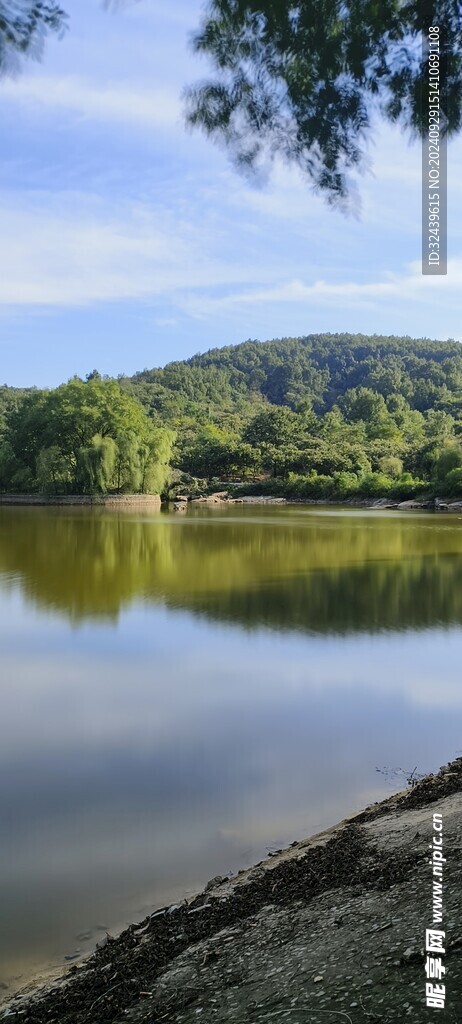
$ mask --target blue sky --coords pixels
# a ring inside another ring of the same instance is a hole
[[[0,81],[1,102],[0,221],[0,383],[53,386],[75,373],[83,375],[96,366],[104,374],[131,373],[218,346],[246,340],[338,331],[460,338],[459,298],[462,282],[462,200],[456,189],[462,173],[462,139],[449,148],[449,265],[447,278],[422,278],[420,267],[420,146],[410,145],[400,132],[377,124],[370,150],[372,170],[357,181],[363,206],[359,217],[345,217],[314,195],[295,171],[277,163],[266,183],[253,184],[238,175],[224,152],[198,134],[184,130],[180,91],[206,73],[206,66],[188,50],[189,33],[197,26],[202,4],[193,0],[143,0],[110,13],[96,0],[67,0],[71,26],[63,41],[49,41],[42,64],[27,62],[20,76]]]

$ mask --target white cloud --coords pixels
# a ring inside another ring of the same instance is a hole
[[[14,80],[7,80],[2,83],[2,101],[6,100],[33,110],[37,108],[66,111],[88,120],[101,120],[111,122],[122,122],[136,126],[155,127],[174,126],[181,118],[181,97],[172,89],[145,87],[116,83],[99,84],[87,82],[76,76],[62,76],[30,75]]]
[[[268,288],[249,290],[216,298],[189,298],[188,309],[192,315],[213,315],[219,311],[236,307],[282,303],[316,305],[366,306],[395,298],[434,304],[436,295],[441,302],[441,288],[446,299],[452,296],[455,302],[459,300],[462,282],[462,259],[448,260],[448,274],[437,278],[422,275],[420,263],[412,262],[402,274],[387,272],[380,281],[360,282],[352,280],[344,282],[317,280],[309,284],[297,278]]]
[[[180,613],[176,623],[183,632],[183,641],[175,653],[174,686],[163,686],[172,658],[168,637],[167,613],[158,607],[148,611],[145,625],[156,623],[151,672],[141,671],[150,647],[130,648],[130,654],[109,656],[106,649],[86,653],[81,644],[73,662],[64,669],[61,657],[49,653],[51,648],[39,649],[33,659],[24,645],[21,654],[11,653],[11,643],[2,635],[2,678],[7,682],[2,709],[0,763],[47,745],[48,751],[69,750],[84,737],[88,749],[101,751],[133,740],[139,752],[152,749],[153,740],[160,748],[168,748],[172,737],[201,738],[208,722],[219,719],[226,733],[226,722],[236,722],[244,706],[249,720],[257,718],[263,690],[267,712],[277,716],[283,703],[301,709],[322,697],[327,701],[350,693],[353,704],[364,696],[386,699],[390,707],[400,701],[412,708],[461,709],[460,665],[461,634],[458,628],[423,630],[416,650],[416,633],[387,633],[346,638],[301,637],[288,633],[272,644],[269,658],[267,630],[256,631],[234,644],[234,663],[224,667],[222,658],[223,642],[232,643],[236,627],[214,630],[192,622],[188,613]],[[127,663],[141,668],[133,674],[132,686],[127,690]],[[125,625],[141,611],[133,608],[125,613]],[[221,675],[221,686],[216,688],[217,665]],[[34,716],[23,713],[33,705]]]
[[[241,232],[242,248],[226,245],[232,207],[224,205],[219,219],[209,214],[199,193],[195,207],[180,203],[176,191],[159,197],[158,202],[121,201],[81,192],[6,192],[0,196],[0,306],[11,308],[76,307],[117,300],[167,298],[172,307],[167,316],[159,310],[157,326],[174,327],[179,313],[199,319],[212,318],[228,312],[281,307],[309,311],[315,308],[382,309],[392,301],[413,302],[427,307],[444,299],[445,308],[457,307],[462,283],[462,258],[449,260],[447,277],[423,278],[419,261],[409,262],[402,271],[376,271],[372,281],[367,268],[361,265],[348,280],[337,263],[328,264],[329,240],[317,265],[309,265],[303,276],[296,273],[297,256],[282,263],[271,249],[264,250],[265,229],[254,222],[246,233]]]
[[[447,279],[422,279],[419,266],[410,264],[420,249],[420,147],[409,147],[399,129],[377,124],[369,151],[373,170],[358,179],[362,210],[359,221],[330,210],[296,170],[276,161],[266,186],[257,190],[230,168],[226,156],[199,134],[186,135],[182,125],[181,88],[202,75],[205,66],[188,52],[188,31],[200,22],[199,0],[180,0],[168,9],[158,0],[124,6],[113,19],[91,0],[68,0],[71,28],[63,43],[50,40],[43,68],[26,65],[20,78],[1,82],[2,103],[9,116],[10,141],[2,179],[11,186],[0,198],[0,305],[15,313],[22,308],[39,314],[51,306],[61,309],[122,300],[168,299],[153,311],[158,327],[172,328],[183,314],[196,318],[204,335],[216,316],[217,338],[233,336],[240,316],[246,322],[241,329],[259,336],[280,331],[300,332],[302,319],[319,310],[319,320],[330,320],[330,311],[355,310],[350,318],[357,326],[394,315],[401,320],[412,304],[416,311],[415,333],[421,333],[422,312],[433,302],[433,324],[439,317],[438,303],[444,302],[447,323],[453,334],[461,276],[460,262],[453,260]],[[451,199],[450,237],[452,256],[462,250],[455,195]],[[450,149],[449,176],[453,183],[461,176],[462,146],[459,139]],[[57,158],[61,193],[47,187]],[[95,124],[101,130],[101,145],[95,145]],[[43,181],[47,185],[41,193],[29,191]],[[148,153],[144,144],[147,138],[155,141]],[[90,186],[100,196],[83,193]]]
[[[227,313],[234,324],[239,317],[256,320],[242,328],[258,336],[279,331],[300,332],[300,319],[318,310],[323,318],[335,310],[390,318],[390,309],[434,308],[444,300],[446,320],[441,330],[453,334],[462,274],[462,259],[453,258],[446,278],[423,278],[419,262],[411,262],[420,249],[420,190],[414,152],[406,166],[398,165],[394,178],[389,160],[399,140],[396,130],[385,129],[374,150],[374,175],[362,178],[363,211],[361,220],[347,219],[313,193],[297,171],[276,161],[270,183],[261,190],[253,188],[218,157],[213,146],[201,142],[210,161],[199,166],[178,160],[178,132],[173,146],[159,145],[159,163],[155,154],[148,167],[138,153],[129,171],[114,164],[93,167],[82,149],[82,167],[57,191],[45,188],[40,192],[14,186],[0,195],[0,307],[9,309],[73,308],[122,300],[169,300],[155,311],[157,327],[174,328],[183,315],[212,323],[214,316],[223,330]],[[180,102],[174,90],[92,84],[76,76],[48,76],[40,74],[3,84],[4,95],[31,105],[111,122],[115,133],[122,122],[140,127],[173,126],[180,113]],[[71,191],[74,180],[84,189],[81,170],[90,167],[94,192]],[[453,222],[450,226],[452,253],[462,251]],[[451,175],[462,165],[459,146],[451,158]],[[266,327],[265,312],[278,322]],[[423,333],[417,319],[410,333]]]
[[[185,291],[243,284],[246,280],[261,284],[268,279],[267,268],[243,262],[238,256],[220,259],[214,258],[213,241],[206,226],[201,230],[192,218],[182,217],[165,207],[135,202],[106,202],[97,196],[69,192],[65,193],[29,193],[18,196],[6,193],[0,197],[0,306],[39,306],[74,307],[99,302],[129,299],[143,299]]]

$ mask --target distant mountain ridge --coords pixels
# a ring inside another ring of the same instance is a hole
[[[163,368],[146,369],[120,381],[136,393],[141,400],[166,418],[187,413],[194,415],[198,408],[243,412],[259,404],[287,405],[296,410],[308,401],[319,415],[329,410],[351,388],[367,387],[387,398],[393,394],[401,394],[412,408],[422,411],[435,407],[455,411],[455,407],[462,408],[462,345],[455,340],[439,341],[407,337],[336,334],[314,334],[300,338],[286,338],[263,342],[251,340],[195,355],[186,360],[171,362]]]

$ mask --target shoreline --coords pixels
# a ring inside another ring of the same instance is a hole
[[[308,1000],[305,1021],[322,1021],[326,1013],[347,1013],[353,1023],[372,1018],[359,1012],[364,999],[374,1011],[379,1002],[381,1024],[399,1019],[403,999],[419,1017],[425,993],[422,948],[430,910],[431,882],[427,863],[433,811],[443,812],[448,869],[444,908],[450,903],[446,956],[462,944],[460,920],[461,887],[460,829],[462,821],[462,758],[458,758],[434,775],[426,776],[412,787],[372,805],[314,836],[296,842],[231,878],[213,878],[201,893],[189,900],[156,911],[139,923],[130,925],[116,938],[109,936],[95,952],[38,988],[28,987],[5,1003],[6,1019],[27,1024],[107,1024],[125,1019],[134,1023],[162,1020],[192,1022],[200,1009],[202,1021],[267,1020],[266,1016],[248,1016],[251,990],[257,992],[270,1018],[284,1013],[303,991]],[[347,950],[358,943],[368,971],[360,977],[344,974],[344,1001],[338,981],[348,961]],[[293,974],[281,1005],[281,983],[297,949],[304,948],[300,971]],[[388,989],[398,1000],[389,1017],[383,1013],[383,979],[389,979]],[[452,961],[450,976],[454,999],[462,994],[462,961],[459,976]],[[359,918],[369,927],[357,934]],[[215,1016],[218,1001],[221,1015]],[[229,973],[234,980],[230,990]]]
[[[2,494],[0,498],[0,505],[11,506],[92,506],[115,507],[119,508],[139,506],[146,507],[161,507],[161,499],[159,495],[136,494],[132,495],[74,495],[52,496],[27,494],[21,495]]]
[[[361,508],[379,511],[417,511],[440,512],[462,512],[462,500],[446,501],[440,498],[425,500],[413,499],[397,502],[385,497],[373,499],[369,498],[334,499],[322,498],[296,498],[266,495],[246,495],[233,497],[225,492],[219,492],[210,495],[185,499],[176,499],[169,502],[173,506],[173,510],[179,512],[185,512],[189,505],[219,506],[224,507],[231,505],[301,505],[313,507],[317,506],[347,508]]]
[[[224,507],[236,505],[264,506],[269,505],[287,505],[316,507],[353,508],[381,511],[417,511],[449,513],[462,513],[462,500],[446,501],[440,498],[425,500],[411,499],[399,502],[395,502],[385,497],[373,499],[369,498],[332,499],[326,498],[296,498],[268,495],[246,495],[234,497],[225,491],[197,497],[173,498],[164,502],[159,495],[137,494],[103,495],[72,495],[52,496],[33,494],[0,494],[0,507],[100,507],[112,509],[127,509],[136,508],[157,509],[165,508],[176,513],[185,513],[189,506]]]

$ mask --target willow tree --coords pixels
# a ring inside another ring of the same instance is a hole
[[[89,445],[79,450],[75,476],[83,493],[98,494],[105,494],[114,487],[114,478],[117,456],[117,445],[113,438],[108,436],[95,435]]]
[[[168,478],[170,456],[174,435],[169,429],[154,424],[138,400],[122,390],[116,381],[99,379],[92,376],[86,382],[76,377],[52,391],[32,391],[24,399],[19,409],[11,414],[0,457],[0,484],[6,489],[32,490],[37,489],[53,493],[77,492],[100,493],[114,491],[161,492]]]

